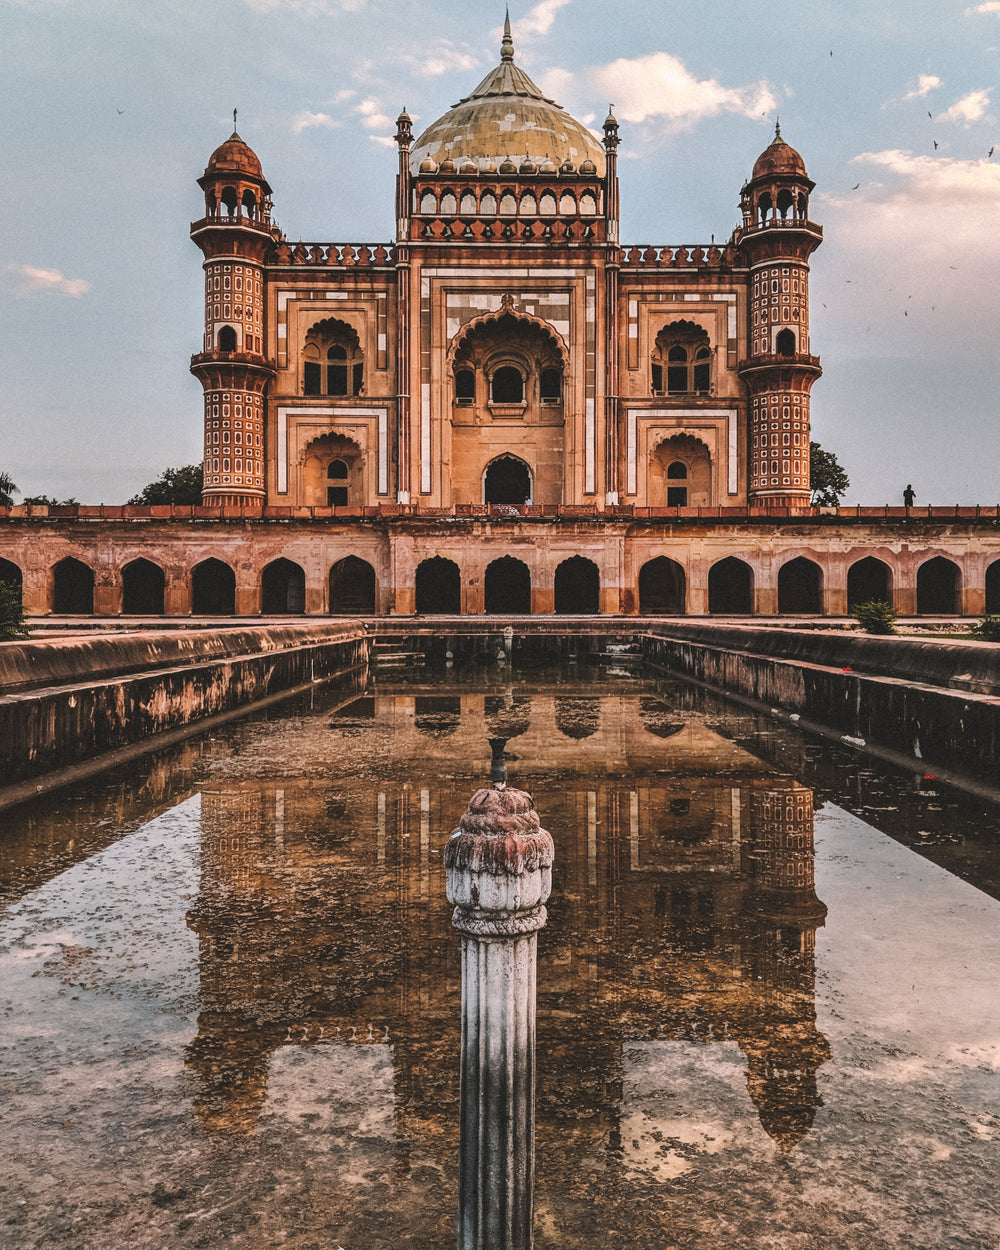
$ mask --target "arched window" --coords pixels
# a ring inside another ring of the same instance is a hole
[[[440,207],[440,216],[451,216],[456,214],[457,210],[457,201],[454,192],[447,190],[441,194]]]
[[[226,325],[220,328],[218,334],[218,351],[233,352],[237,350],[237,337],[235,329],[232,326]]]
[[[776,202],[778,215],[783,219],[794,209],[794,197],[791,191],[786,188],[784,188],[779,191]]]
[[[796,351],[796,341],[794,332],[788,328],[780,330],[777,335],[775,341],[776,354],[789,357],[794,355]]]
[[[686,507],[688,503],[688,491],[686,485],[667,485],[667,507]],[[687,465],[679,461],[675,461],[668,465],[666,476],[669,482],[675,482],[686,481],[688,477],[688,470]]]
[[[528,502],[531,497],[531,473],[526,463],[512,456],[501,456],[493,461],[487,468],[484,478],[484,502],[488,504],[507,505],[517,505]]]
[[[517,204],[514,195],[510,192],[504,192],[501,198],[500,205],[500,215],[505,216],[512,216],[516,214],[517,208]]]
[[[470,191],[465,191],[462,195],[460,205],[460,212],[463,217],[472,217],[476,215],[476,202],[475,195]]]
[[[520,211],[522,216],[534,216],[537,212],[537,204],[534,196],[530,191],[521,196]]]
[[[491,192],[487,191],[481,196],[480,203],[480,216],[492,216],[497,214],[497,201],[495,195]]]
[[[305,395],[347,397],[361,394],[364,386],[364,358],[356,330],[344,321],[329,318],[314,325],[306,335],[303,364],[303,391]]]
[[[577,211],[576,201],[573,195],[569,191],[564,191],[560,199],[559,208],[560,215],[567,216],[575,216]]]
[[[489,563],[485,575],[485,613],[490,614],[531,614],[531,588],[529,567],[521,561],[510,557],[504,557]]]
[[[542,216],[555,216],[557,212],[557,203],[555,195],[551,191],[546,191],[541,195],[539,205],[539,211]]]
[[[475,374],[473,370],[468,368],[458,368],[455,373],[455,397],[458,404],[468,405],[475,402]]]
[[[689,321],[679,321],[664,327],[657,336],[651,366],[651,386],[654,394],[710,394],[712,385],[712,353],[709,337],[705,330]]]
[[[585,192],[581,195],[580,202],[580,214],[589,216],[596,215],[597,211],[597,202],[595,196],[589,192]]]
[[[524,402],[524,378],[520,370],[513,366],[503,365],[495,370],[491,379],[491,402],[498,404],[519,404]]]
[[[252,190],[248,189],[244,191],[242,198],[242,205],[243,215],[251,219],[256,217],[257,209],[257,200]]]
[[[432,216],[436,214],[436,199],[434,193],[429,190],[423,193],[420,203],[420,210],[421,214]]]
[[[232,187],[225,187],[221,193],[220,199],[222,205],[225,209],[227,215],[232,216],[238,215],[238,201],[235,189]]]
[[[349,502],[349,492],[348,488],[349,468],[344,459],[336,458],[330,462],[327,471],[328,484],[327,489],[327,506],[346,506]]]

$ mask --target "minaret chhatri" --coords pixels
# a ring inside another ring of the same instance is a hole
[[[271,192],[257,157],[235,131],[212,155],[198,183],[205,193],[205,216],[191,225],[191,237],[205,255],[205,329],[203,350],[191,358],[191,369],[204,387],[205,425],[203,502],[207,505],[260,507],[265,501],[264,397],[268,382],[275,376],[275,368],[265,355],[265,311],[263,266],[273,241],[270,216]]]
[[[821,370],[818,357],[809,353],[808,258],[822,241],[822,228],[808,220],[808,197],[815,184],[808,178],[802,157],[784,141],[777,124],[773,141],[759,157],[741,196],[743,224],[734,239],[748,261],[751,272],[747,357],[738,368],[748,390],[748,502],[798,507],[809,505],[810,389]]]

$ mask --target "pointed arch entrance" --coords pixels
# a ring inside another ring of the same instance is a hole
[[[294,562],[285,558],[279,558],[266,566],[262,572],[261,585],[261,611],[265,614],[302,614],[305,610],[305,574],[301,566]]]
[[[521,459],[505,454],[495,459],[487,466],[483,480],[483,502],[487,504],[508,505],[518,505],[530,502],[532,497],[532,481],[529,466]]]
[[[600,613],[600,579],[598,567],[593,561],[580,556],[574,556],[560,563],[555,572],[554,587],[554,611],[558,614],[594,615]]]
[[[822,572],[819,565],[805,557],[798,557],[783,565],[779,571],[778,580],[778,614],[822,614]]]
[[[164,611],[165,585],[165,577],[163,569],[156,564],[143,558],[139,558],[126,565],[122,570],[122,610],[124,614],[147,615],[162,615]]]
[[[376,576],[374,566],[352,554],[337,562],[331,567],[329,575],[329,610],[331,615],[374,615],[376,611]]]
[[[509,556],[505,556],[490,563],[485,571],[485,614],[531,614],[531,585],[530,572],[526,563]]]
[[[59,614],[86,615],[94,614],[94,591],[95,579],[93,570],[85,564],[71,557],[66,557],[53,567],[52,612]]]
[[[423,561],[417,566],[415,580],[415,609],[418,614],[436,614],[457,615],[461,613],[461,580],[459,567],[454,561],[438,556]]]
[[[848,611],[858,604],[876,601],[892,604],[892,580],[890,567],[876,557],[866,557],[852,564],[848,570],[847,589]]]
[[[708,613],[739,615],[749,615],[754,613],[754,575],[750,565],[735,557],[728,557],[711,566],[709,571],[708,584]]]
[[[660,556],[649,561],[642,566],[639,575],[639,615],[678,615],[685,613],[686,581],[684,570],[680,564],[664,556]]]
[[[191,574],[192,588],[192,613],[196,615],[231,615],[235,613],[235,573],[229,565],[215,558],[211,558],[195,566]]]
[[[961,575],[958,565],[946,558],[938,556],[927,561],[919,567],[917,574],[917,614],[956,615],[960,613]]]

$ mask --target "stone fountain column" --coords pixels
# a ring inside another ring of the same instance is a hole
[[[532,1239],[536,961],[537,933],[546,923],[545,899],[549,898],[554,847],[549,833],[542,829],[530,795],[495,780],[494,788],[477,790],[446,847],[447,897],[455,906],[453,923],[462,935],[462,1049],[458,1250],[530,1250]],[[498,751],[494,744],[494,779]]]

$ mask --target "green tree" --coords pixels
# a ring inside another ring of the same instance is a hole
[[[30,636],[24,624],[24,612],[21,586],[13,581],[0,579],[0,641],[8,641]]]
[[[163,505],[167,504],[200,505],[202,501],[203,469],[202,464],[193,464],[176,468],[167,468],[159,479],[149,484],[141,491],[126,502],[131,505]]]
[[[19,489],[8,474],[5,472],[0,472],[0,506],[9,506],[13,504],[13,495],[19,493]]]
[[[22,501],[24,504],[41,505],[53,505],[58,506],[75,505],[80,502],[74,497],[58,500],[45,494],[38,495],[24,497]]]
[[[810,487],[813,505],[836,506],[850,485],[849,477],[834,454],[825,450],[817,442],[810,442]]]

